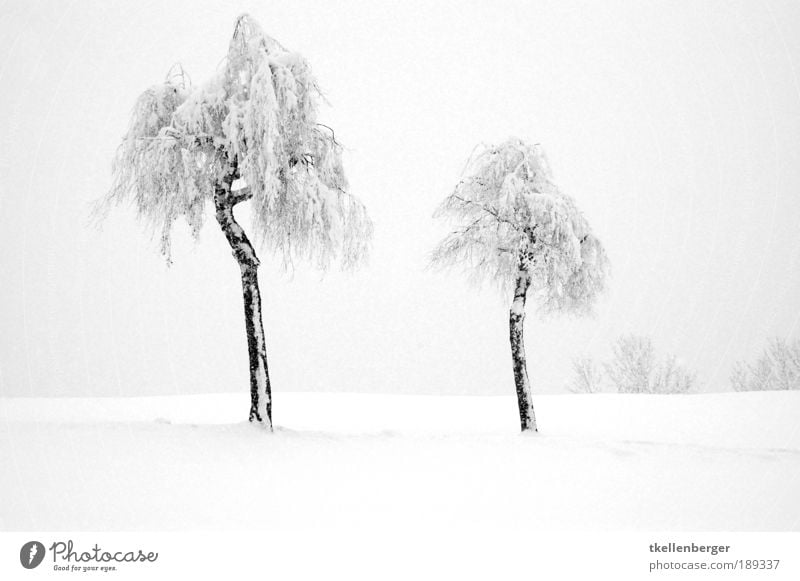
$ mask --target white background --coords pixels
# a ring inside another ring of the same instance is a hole
[[[613,265],[612,289],[593,320],[528,319],[529,368],[537,392],[559,392],[570,377],[570,358],[584,352],[603,358],[613,337],[628,332],[652,335],[661,353],[672,351],[698,372],[704,391],[726,390],[732,362],[757,355],[770,335],[797,336],[800,307],[800,91],[800,4],[793,1],[632,2],[233,2],[161,1],[0,2],[0,395],[125,395],[236,391],[248,389],[238,270],[212,219],[195,246],[179,224],[174,266],[168,269],[129,208],[116,211],[101,232],[87,227],[90,202],[108,190],[111,161],[136,96],[181,61],[195,83],[202,83],[222,60],[236,15],[247,10],[280,42],[308,57],[332,106],[321,115],[348,149],[345,161],[353,192],[365,202],[375,221],[376,233],[370,265],[355,274],[319,274],[300,268],[290,277],[268,259],[260,270],[271,373],[276,391],[349,391],[510,394],[511,378],[507,339],[507,300],[490,289],[471,289],[460,275],[425,271],[426,253],[447,228],[430,215],[455,183],[474,145],[515,135],[545,145],[561,187],[574,197],[605,244]]]

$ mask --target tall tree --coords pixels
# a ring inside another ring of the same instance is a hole
[[[502,291],[513,297],[509,314],[509,332],[514,377],[522,432],[537,430],[527,369],[523,330],[527,297],[532,296],[541,312],[589,312],[597,296],[604,288],[608,270],[608,262],[603,248],[570,196],[563,194],[554,184],[548,163],[539,144],[531,146],[513,137],[497,147],[485,147],[470,158],[463,178],[438,209],[436,216],[451,218],[458,226],[437,245],[432,256],[432,264],[445,267],[467,265],[474,279],[486,279],[497,284]]]
[[[249,358],[251,404],[248,418],[272,428],[272,402],[257,272],[259,262],[254,245],[234,217],[233,208],[241,202],[251,201],[254,219],[255,240],[282,257],[286,267],[296,259],[308,259],[323,269],[335,258],[345,267],[356,266],[365,255],[373,227],[362,204],[346,191],[346,182],[341,162],[341,147],[330,128],[317,122],[317,107],[322,95],[306,61],[265,34],[252,18],[244,14],[237,19],[226,58],[218,73],[203,85],[193,88],[182,70],[171,71],[164,83],[149,88],[136,101],[128,130],[120,145],[113,165],[114,183],[96,210],[102,218],[112,205],[131,200],[140,215],[160,237],[161,250],[169,262],[172,226],[177,219],[185,218],[196,238],[202,228],[206,203],[213,203],[215,217],[240,268]]]

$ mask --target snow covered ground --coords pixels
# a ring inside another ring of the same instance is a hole
[[[276,393],[275,402],[276,432],[271,435],[244,421],[248,408],[247,394],[106,399],[0,398],[0,530],[148,530],[336,527],[471,526],[522,526],[536,529],[778,531],[800,531],[800,392],[768,392],[669,396],[639,395],[547,395],[534,398],[541,433],[531,436],[519,435],[513,397],[459,397]]]

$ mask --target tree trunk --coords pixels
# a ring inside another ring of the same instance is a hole
[[[266,354],[266,348],[261,313],[261,301],[257,273],[259,262],[254,249],[244,231],[233,216],[233,205],[240,200],[231,195],[231,186],[237,174],[235,165],[215,188],[215,200],[216,218],[232,250],[232,254],[240,267],[249,358],[251,403],[249,419],[263,424],[272,431],[272,412],[271,391]]]
[[[535,416],[531,399],[531,390],[527,370],[523,331],[523,326],[525,315],[525,304],[527,292],[530,285],[530,277],[528,271],[520,270],[517,278],[513,302],[510,311],[509,325],[510,329],[510,339],[513,368],[522,431],[537,431]]]

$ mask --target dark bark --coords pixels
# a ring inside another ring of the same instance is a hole
[[[509,322],[511,351],[514,377],[522,431],[537,431],[535,416],[531,399],[531,390],[527,370],[523,329],[525,314],[525,304],[527,292],[530,285],[530,279],[527,271],[520,270],[516,283],[513,303],[510,312]]]
[[[249,358],[251,403],[249,419],[263,424],[272,430],[272,412],[271,391],[266,354],[266,349],[261,312],[261,300],[257,274],[259,262],[254,249],[244,231],[236,221],[233,214],[233,205],[248,198],[231,191],[231,185],[237,176],[237,170],[235,162],[217,185],[214,198],[217,220],[232,250],[232,254],[240,267]]]

